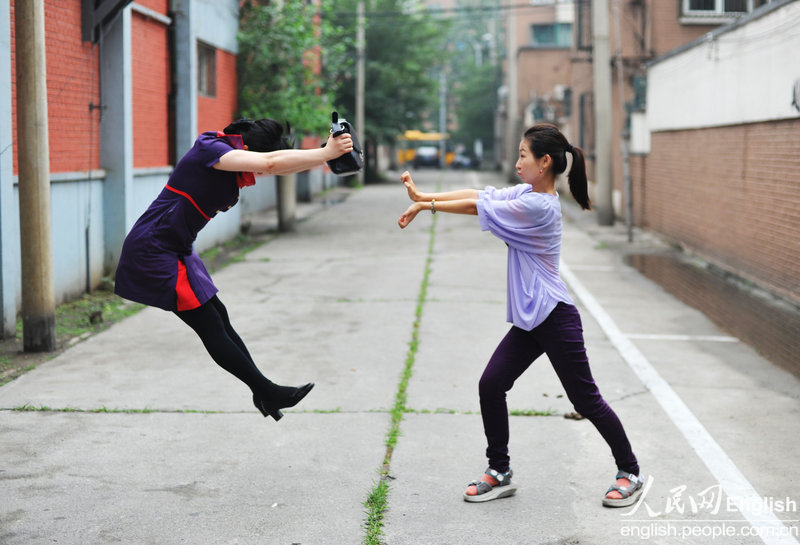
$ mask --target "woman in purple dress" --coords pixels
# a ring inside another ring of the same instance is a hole
[[[280,409],[295,406],[314,387],[312,382],[299,387],[280,386],[265,378],[254,362],[245,345],[232,326],[210,276],[193,247],[198,232],[219,212],[228,210],[238,202],[240,188],[255,183],[254,173],[280,175],[305,171],[353,150],[350,134],[329,138],[325,147],[306,150],[287,149],[282,124],[270,119],[253,120],[241,119],[231,124],[222,131],[202,133],[190,151],[178,162],[165,187],[135,224],[124,241],[115,277],[115,292],[124,298],[173,312],[195,331],[216,363],[242,381],[251,389],[254,404],[264,416],[272,416],[277,422],[283,415]]]
[[[479,382],[481,413],[488,445],[486,450],[489,466],[481,478],[469,484],[464,494],[464,501],[481,502],[513,495],[517,487],[511,481],[512,473],[508,451],[509,429],[506,395],[516,380],[539,356],[546,353],[575,409],[592,422],[610,447],[618,470],[615,483],[606,492],[603,505],[617,507],[633,504],[641,493],[642,482],[637,461],[619,418],[603,399],[592,377],[585,348],[580,317],[559,274],[562,227],[560,201],[555,186],[556,176],[566,171],[568,153],[573,159],[568,178],[570,192],[583,209],[590,209],[583,151],[572,146],[554,125],[542,123],[527,129],[520,143],[516,171],[523,183],[498,190],[490,186],[481,191],[469,189],[444,193],[420,193],[407,171],[401,178],[413,203],[398,220],[399,227],[405,228],[421,210],[477,215],[482,230],[488,230],[508,245],[507,306],[507,321],[514,324],[494,352]]]

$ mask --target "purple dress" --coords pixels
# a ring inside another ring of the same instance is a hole
[[[221,156],[232,150],[242,148],[241,137],[214,132],[205,132],[199,136],[191,150],[178,162],[165,187],[135,224],[124,241],[115,277],[115,293],[126,299],[172,311],[191,310],[208,301],[218,291],[200,258],[192,248],[199,231],[219,212],[228,210],[238,202],[239,187],[250,183],[237,183],[237,178],[242,174],[214,169]]]

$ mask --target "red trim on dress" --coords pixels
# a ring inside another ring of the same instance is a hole
[[[165,187],[169,190],[184,197],[188,199],[203,217],[209,222],[211,218],[206,214],[203,211],[189,194],[185,192],[173,188],[167,184]]]
[[[177,306],[178,311],[191,310],[202,306],[192,289],[188,279],[188,276],[186,267],[182,261],[178,259],[178,271],[176,284]]]

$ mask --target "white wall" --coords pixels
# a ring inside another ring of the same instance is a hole
[[[20,240],[17,199],[14,189],[12,115],[10,5],[8,0],[0,0],[0,337],[14,335],[16,330],[16,312],[21,283],[20,276]]]
[[[54,283],[54,291],[57,305],[86,291],[87,283],[93,288],[103,277],[104,271],[103,172],[99,171],[96,175],[90,178],[84,173],[69,173],[51,174],[51,213]]]
[[[233,54],[238,53],[238,44],[237,39],[239,16],[238,0],[195,0],[196,4],[194,8],[197,12],[197,16],[193,19],[195,38],[215,47]]]
[[[800,78],[800,1],[796,0],[756,14],[751,19],[714,31],[685,50],[656,61],[648,67],[647,96],[647,126],[651,132],[708,127],[800,117],[800,113],[792,105],[792,93],[795,82]]]

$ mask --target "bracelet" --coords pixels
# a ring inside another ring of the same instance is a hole
[[[435,204],[435,199],[432,199],[431,204],[431,213],[434,214],[436,213]]]

